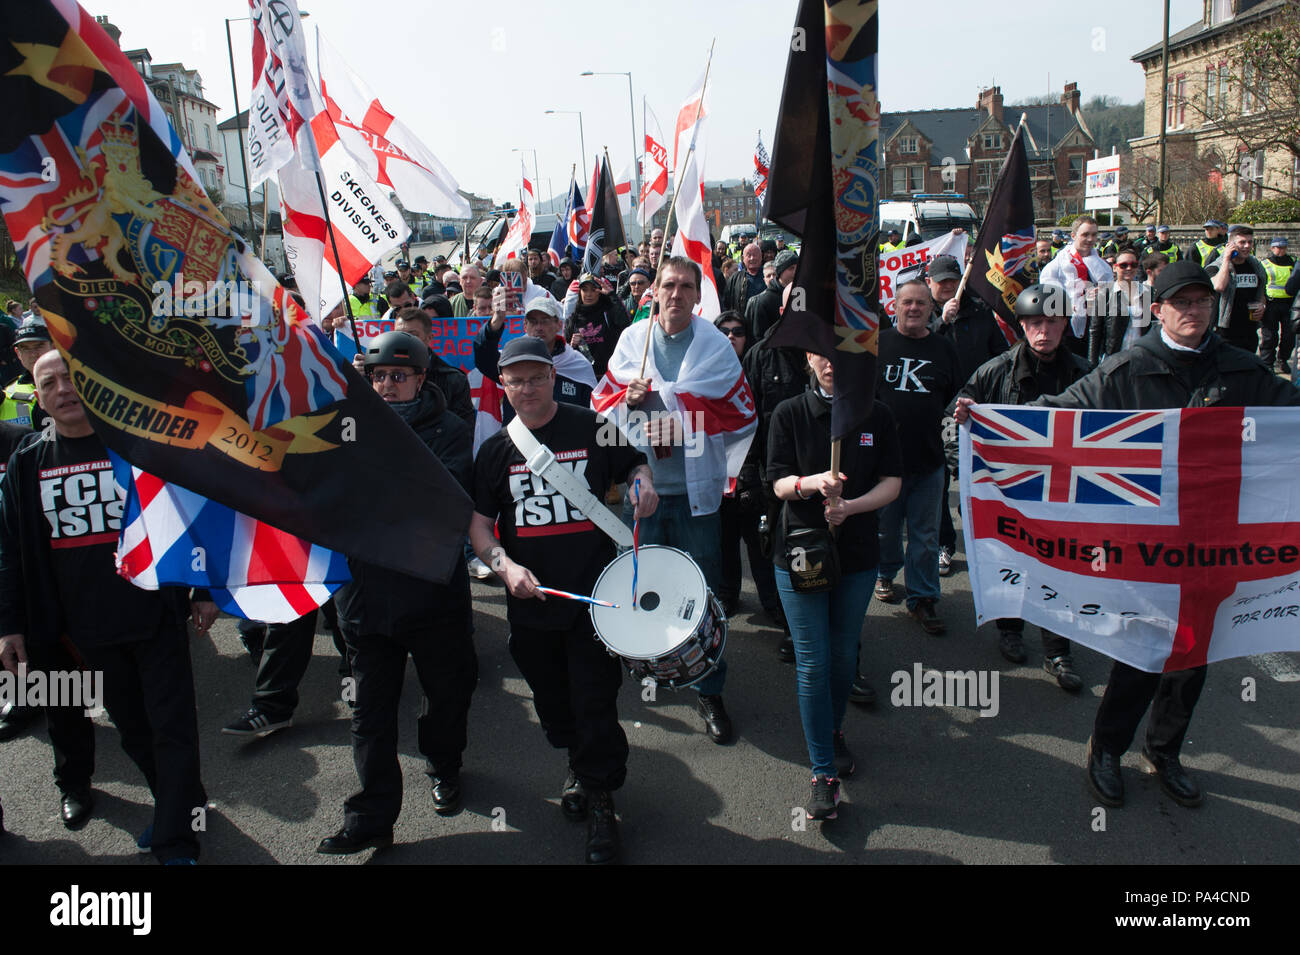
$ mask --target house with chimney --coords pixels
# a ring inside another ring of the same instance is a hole
[[[975,107],[932,109],[881,113],[881,141],[880,198],[884,200],[906,199],[911,195],[955,192],[964,195],[982,216],[1022,114],[1026,125],[1026,145],[1037,224],[1046,226],[1083,211],[1085,163],[1094,156],[1095,143],[1082,114],[1077,83],[1066,83],[1059,103],[1005,108],[1000,87],[994,86],[979,91]]]

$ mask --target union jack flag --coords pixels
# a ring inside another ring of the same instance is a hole
[[[1002,270],[1004,275],[1013,276],[1018,273],[1035,253],[1036,237],[1033,227],[1025,230],[1003,235],[1000,240],[1000,247],[1003,261]]]
[[[1162,412],[1087,411],[1028,408],[984,408],[979,419],[972,419],[971,484],[993,483],[1005,497],[1022,501],[1159,507],[1161,503],[1164,426]]]

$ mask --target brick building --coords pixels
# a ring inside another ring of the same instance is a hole
[[[1262,101],[1269,100],[1267,76],[1254,77],[1251,64],[1242,62],[1239,50],[1243,37],[1265,28],[1289,0],[1204,0],[1202,19],[1170,35],[1166,118],[1166,173],[1192,165],[1223,193],[1229,205],[1246,200],[1300,193],[1300,160],[1283,146],[1247,151],[1231,127],[1262,111]],[[1159,137],[1161,125],[1162,42],[1158,41],[1131,57],[1145,72],[1145,107],[1143,136],[1130,140],[1138,175],[1150,181],[1158,180]],[[1274,78],[1274,84],[1285,85],[1285,79]]]
[[[954,191],[965,195],[981,216],[1023,112],[1028,134],[1025,143],[1034,195],[1035,215],[1040,225],[1053,223],[1065,215],[1083,212],[1084,165],[1094,155],[1095,143],[1080,111],[1080,93],[1076,83],[1067,83],[1057,104],[1005,108],[999,86],[981,90],[974,107],[881,113],[882,158],[880,176],[880,199],[905,199],[914,194]]]

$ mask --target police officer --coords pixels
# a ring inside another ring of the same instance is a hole
[[[1286,286],[1295,268],[1295,259],[1288,254],[1288,241],[1285,237],[1277,236],[1270,241],[1270,253],[1261,263],[1267,276],[1266,298],[1260,354],[1267,365],[1273,366],[1278,374],[1289,374],[1288,362],[1295,347],[1295,329],[1289,317],[1294,296],[1287,295]]]
[[[880,243],[879,249],[881,254],[883,255],[905,248],[904,244],[901,239],[901,234],[899,230],[895,228],[890,228],[886,234],[886,240]]]
[[[1140,258],[1144,258],[1151,253],[1157,242],[1156,226],[1153,224],[1147,224],[1144,231],[1144,235],[1135,242],[1135,247],[1138,249]]]
[[[382,298],[372,298],[371,280],[369,276],[364,276],[355,283],[353,290],[353,294],[349,295],[352,316],[357,319],[366,318],[377,318],[381,316],[387,307]]]
[[[1058,394],[1086,374],[1089,368],[1088,362],[1062,345],[1069,309],[1066,290],[1054,285],[1033,285],[1024,289],[1016,299],[1015,312],[1024,336],[1007,351],[992,358],[977,369],[959,392],[957,400],[966,399],[976,403],[1025,404],[1045,394]],[[1055,677],[1060,688],[1077,693],[1084,681],[1074,672],[1069,639],[1042,629],[1041,634],[1044,653],[1043,670]],[[1008,661],[1019,664],[1028,660],[1023,644],[1024,620],[1009,618],[998,620],[1000,652]],[[946,445],[950,464],[955,464],[958,450],[955,433],[950,433]]]
[[[1068,243],[1068,236],[1062,229],[1056,229],[1052,231],[1051,240],[1051,254],[1054,259],[1065,247]]]
[[[1164,267],[1154,283],[1152,310],[1161,327],[1140,338],[1135,346],[1109,358],[1058,396],[1041,398],[1033,404],[1054,407],[1107,410],[1154,410],[1184,407],[1300,406],[1300,390],[1275,375],[1255,356],[1226,345],[1212,327],[1215,290],[1209,274],[1192,260]],[[1121,806],[1125,798],[1120,763],[1149,707],[1151,711],[1141,763],[1145,772],[1157,775],[1165,792],[1183,807],[1200,805],[1202,791],[1180,765],[1179,752],[1206,678],[1206,665],[1161,674],[1146,672],[1116,660],[1100,705],[1088,749],[1087,776],[1092,793],[1107,806]],[[956,415],[962,421],[969,404]]]
[[[4,399],[0,407],[0,421],[10,422],[25,428],[42,428],[47,415],[36,403],[32,370],[37,359],[53,348],[47,327],[42,320],[33,316],[22,321],[15,339],[14,348],[24,371],[4,389]]]
[[[1205,236],[1194,244],[1190,258],[1195,261],[1203,267],[1208,266],[1209,262],[1216,258],[1227,240],[1227,227],[1225,223],[1215,219],[1207,219],[1203,225]]]
[[[1166,225],[1160,225],[1157,229],[1157,242],[1150,248],[1151,252],[1163,255],[1171,264],[1183,258],[1183,254],[1179,246],[1170,240],[1170,228]]]
[[[362,789],[344,802],[344,827],[318,845],[320,854],[346,854],[392,845],[392,830],[401,809],[403,783],[397,752],[399,702],[408,655],[412,658],[425,700],[417,725],[418,747],[426,759],[436,813],[454,815],[461,807],[460,767],[467,739],[467,716],[479,669],[474,649],[470,591],[465,560],[459,560],[447,584],[439,584],[349,558],[352,580],[338,591],[334,599],[356,682],[352,726],[353,754]],[[430,352],[420,338],[393,330],[370,341],[364,364],[375,390],[468,490],[472,471],[472,431],[448,409],[439,390],[423,388]],[[413,502],[413,507],[425,507],[427,502]]]

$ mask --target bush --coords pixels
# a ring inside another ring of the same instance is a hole
[[[1056,226],[1069,230],[1073,225],[1079,214],[1066,214],[1059,219]]]
[[[1229,213],[1229,220],[1234,223],[1255,223],[1268,222],[1283,223],[1300,222],[1300,199],[1286,198],[1273,198],[1269,199],[1247,201],[1240,204]]]

